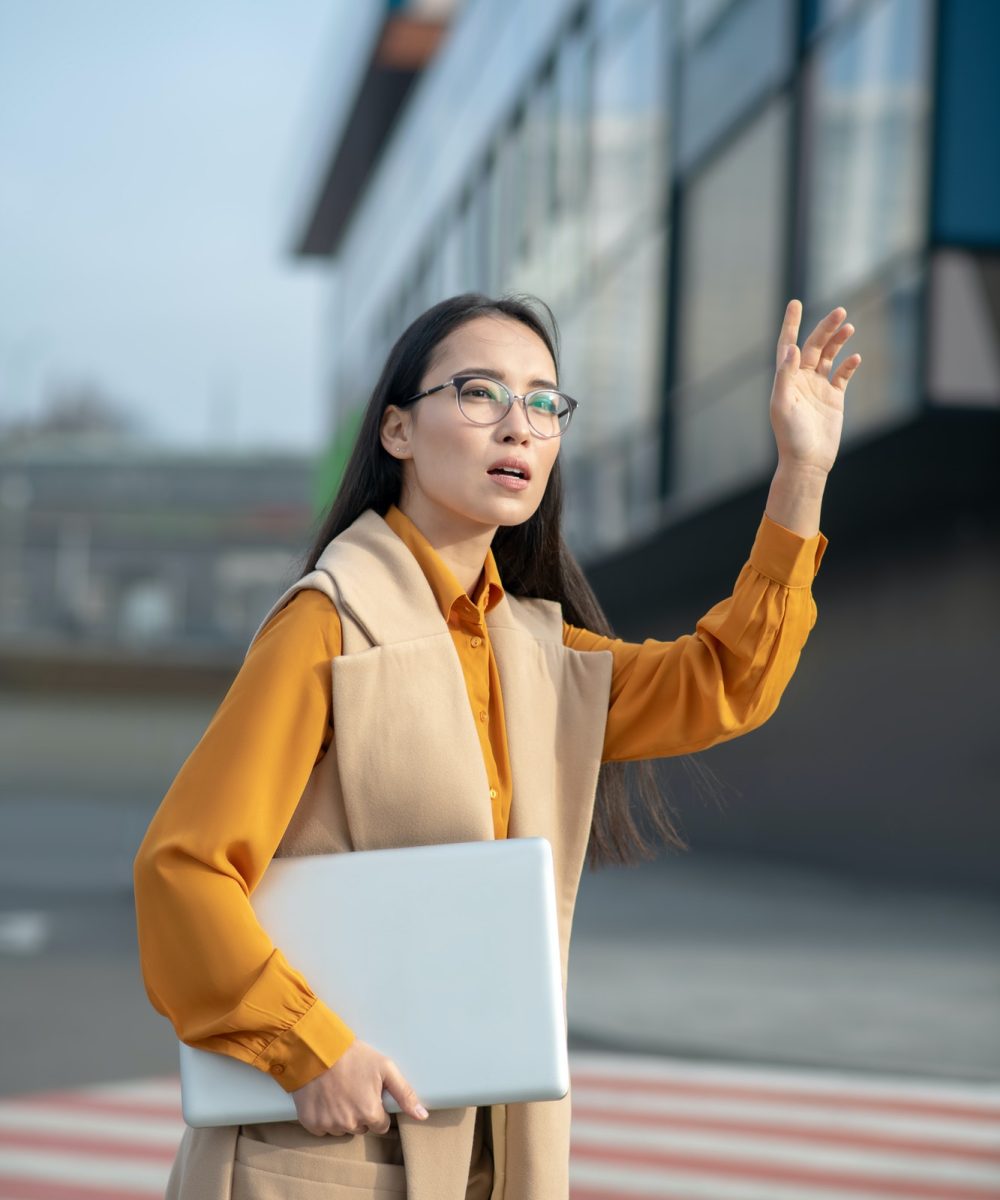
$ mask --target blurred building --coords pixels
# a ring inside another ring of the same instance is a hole
[[[80,655],[105,663],[128,656],[194,662],[207,657],[231,670],[283,585],[294,578],[296,561],[303,557],[312,516],[310,460],[290,454],[232,454],[173,451],[119,437],[49,437],[0,439],[0,660],[35,655],[61,660]]]
[[[699,847],[789,856],[867,871],[994,885],[1000,763],[987,714],[996,711],[1000,440],[1000,157],[993,146],[1000,110],[1000,7],[987,0],[496,0],[436,6],[363,0],[349,44],[338,46],[325,74],[332,88],[292,234],[295,254],[330,259],[330,435],[326,487],[334,487],[376,373],[404,324],[437,299],[464,290],[535,292],[553,306],[563,334],[561,384],[582,403],[562,452],[568,487],[568,534],[622,635],[674,637],[728,591],[748,551],[777,458],[768,413],[776,339],[787,298],[804,298],[803,334],[835,304],[846,306],[865,363],[849,390],[843,447],[828,492],[822,527],[832,545],[815,589],[821,617],[783,709],[758,733],[709,752],[719,776],[758,781],[723,817],[688,802],[683,825]],[[668,771],[669,787],[683,795],[684,777]]]

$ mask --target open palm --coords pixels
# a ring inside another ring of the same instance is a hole
[[[859,353],[849,356],[833,371],[833,361],[855,330],[850,323],[841,324],[846,316],[845,308],[837,307],[817,324],[800,351],[797,342],[802,311],[801,301],[794,299],[788,303],[777,345],[777,367],[770,403],[770,417],[781,464],[829,472],[835,460],[841,439],[846,388],[861,360]],[[790,360],[783,361],[789,346],[793,349]]]

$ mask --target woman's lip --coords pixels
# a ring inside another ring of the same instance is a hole
[[[511,490],[523,490],[529,486],[529,480],[516,476],[501,474],[490,474],[489,478],[501,486]]]

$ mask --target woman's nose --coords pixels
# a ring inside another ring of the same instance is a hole
[[[501,430],[504,442],[513,440],[526,445],[531,439],[531,428],[527,420],[525,404],[523,397],[517,397],[501,423]]]

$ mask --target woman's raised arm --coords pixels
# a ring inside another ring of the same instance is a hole
[[[625,643],[565,624],[564,644],[582,650],[611,650],[613,657],[613,679],[603,755],[605,762],[670,756],[697,751],[757,728],[774,713],[818,613],[810,588],[828,543],[818,528],[823,492],[839,448],[843,424],[845,391],[862,358],[851,354],[834,369],[833,362],[855,331],[842,307],[835,308],[816,325],[800,350],[797,344],[803,305],[795,298],[786,307],[776,346],[776,367],[769,412],[778,452],[778,463],[750,557],[738,575],[732,594],[698,620],[695,633],[667,642]]]

